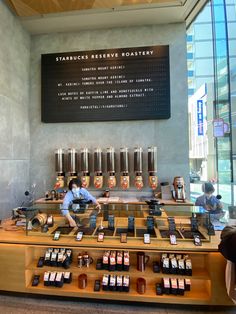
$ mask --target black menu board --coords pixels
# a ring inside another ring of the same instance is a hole
[[[152,46],[148,47],[143,47],[112,49],[48,54],[42,55],[41,65],[42,69],[42,122],[71,122],[94,121],[131,120],[160,119],[166,119],[170,118],[170,82],[169,59],[169,46]]]

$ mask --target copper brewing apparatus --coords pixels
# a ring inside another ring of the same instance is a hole
[[[114,147],[110,147],[108,148],[107,149],[107,165],[108,179],[108,187],[110,188],[114,188],[116,185],[115,168],[115,151]]]
[[[127,147],[125,147],[120,149],[120,166],[121,178],[120,178],[122,190],[123,189],[125,190],[128,189],[130,184],[129,169],[129,152]]]
[[[96,148],[94,151],[94,185],[96,189],[102,188],[103,184],[102,164],[103,157],[102,154],[102,149],[100,148]]]
[[[143,151],[142,147],[135,147],[134,150],[134,164],[135,180],[134,184],[137,189],[140,190],[143,188],[143,179],[142,175],[143,169]]]
[[[148,147],[148,163],[149,181],[149,186],[154,190],[156,189],[158,185],[157,168],[157,147],[151,146],[153,147]]]

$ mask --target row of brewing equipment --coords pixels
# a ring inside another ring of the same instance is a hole
[[[79,166],[82,174],[81,177],[83,187],[88,188],[90,184],[90,160],[91,154],[88,148],[81,149],[79,159],[79,152],[74,148],[70,148],[67,150],[60,148],[55,150],[55,170],[57,174],[57,180],[55,188],[64,188],[65,174],[67,172],[67,185],[71,179],[77,177]],[[130,154],[129,149],[126,147],[120,149],[120,182],[122,189],[127,190],[130,186],[130,167],[129,160]],[[101,148],[96,148],[93,153],[94,179],[94,187],[98,189],[102,188],[104,183],[103,180],[103,156],[104,154]],[[154,190],[156,189],[158,184],[157,169],[157,147],[148,147],[148,162],[149,186]],[[133,152],[134,162],[134,170],[135,176],[134,185],[139,191],[143,186],[143,179],[142,175],[143,171],[143,151],[142,147],[136,147]],[[115,173],[117,172],[115,164],[115,150],[113,146],[106,149],[106,165],[108,176],[107,186],[111,189],[117,186]]]

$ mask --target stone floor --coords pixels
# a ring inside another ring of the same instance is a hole
[[[132,304],[119,304],[105,301],[103,302],[80,301],[55,299],[50,299],[42,297],[38,298],[26,297],[18,296],[0,295],[0,314],[23,314],[27,313],[32,314],[74,314],[129,314],[186,314],[190,313],[195,314],[210,313],[227,314],[236,314],[236,308],[230,307],[231,308],[217,307],[205,307],[166,305],[156,305],[144,304],[138,305],[134,303]]]

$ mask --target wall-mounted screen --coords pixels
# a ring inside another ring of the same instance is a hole
[[[141,47],[113,49],[46,54],[42,55],[42,60],[41,64],[42,68],[42,122],[74,122],[97,121],[132,120],[161,119],[166,119],[170,118],[170,81],[169,58],[169,46],[151,46],[149,47]]]

